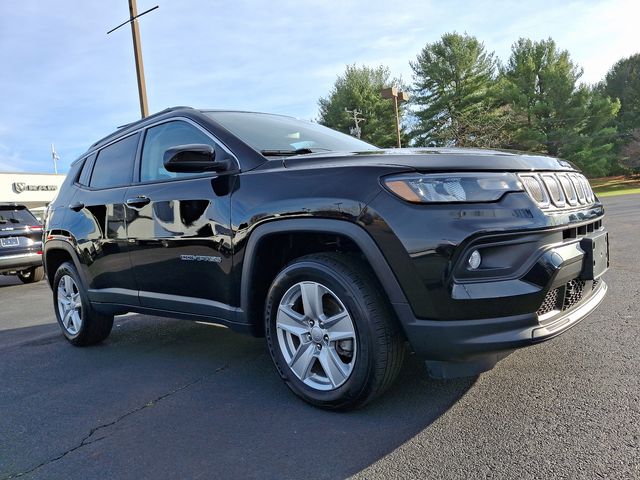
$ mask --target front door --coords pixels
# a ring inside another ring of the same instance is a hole
[[[216,159],[229,155],[214,139],[197,125],[181,120],[174,120],[151,127],[146,131],[139,168],[139,182],[128,189],[125,201],[127,212],[127,233],[131,262],[138,287],[141,305],[151,308],[226,318],[233,314],[233,310],[227,306],[229,299],[228,275],[231,269],[230,206],[230,184],[233,176],[209,174],[179,174],[168,172],[163,165],[164,152],[170,147],[187,144],[211,144],[216,150]]]

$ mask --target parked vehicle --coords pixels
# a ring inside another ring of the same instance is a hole
[[[4,275],[16,275],[24,283],[31,283],[41,281],[44,277],[44,270],[42,264],[42,226],[23,204],[0,204],[0,272]]]
[[[266,337],[276,369],[292,391],[311,404],[330,409],[347,409],[365,404],[391,385],[402,365],[407,346],[426,361],[429,372],[439,379],[485,372],[514,349],[551,339],[573,326],[596,308],[608,290],[601,277],[608,267],[608,238],[602,222],[604,210],[585,178],[571,163],[544,156],[464,149],[412,149],[384,150],[318,125],[283,116],[245,112],[207,111],[178,106],[129,125],[97,142],[74,164],[46,219],[45,266],[52,289],[56,315],[66,338],[75,345],[90,345],[104,340],[110,333],[114,315],[137,312],[223,324],[235,330]]]

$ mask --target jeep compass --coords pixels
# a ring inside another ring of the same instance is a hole
[[[608,236],[603,224],[604,210],[585,177],[571,163],[546,156],[467,149],[381,149],[319,125],[280,115],[174,107],[123,127],[92,145],[72,166],[56,200],[49,208],[45,225],[44,264],[52,290],[56,315],[64,336],[74,345],[91,345],[105,340],[111,331],[114,315],[135,312],[213,323],[265,338],[278,373],[293,392],[313,405],[331,409],[349,409],[365,404],[391,386],[409,350],[425,360],[430,375],[439,378],[474,375],[488,370],[515,349],[551,339],[577,324],[599,305],[608,289],[601,277],[608,267]]]

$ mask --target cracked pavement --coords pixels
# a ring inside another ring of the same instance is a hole
[[[27,286],[10,277],[0,277],[0,478],[58,479],[147,478],[347,478],[607,478],[640,478],[640,253],[640,195],[605,198],[611,242],[612,269],[606,276],[610,293],[598,311],[559,338],[512,354],[480,377],[446,381],[429,380],[419,360],[409,357],[398,382],[384,397],[363,410],[339,415],[311,408],[290,394],[275,372],[263,340],[237,335],[223,328],[140,315],[117,317],[111,337],[102,345],[89,348],[73,348],[61,337],[53,315],[50,290],[45,282]]]

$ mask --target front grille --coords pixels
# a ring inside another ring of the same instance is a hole
[[[539,309],[537,310],[537,314],[540,316],[544,315],[556,309],[558,302],[559,292],[559,288],[555,288],[557,289],[551,290],[547,293],[543,302]]]
[[[564,311],[572,308],[584,299],[587,294],[596,289],[600,280],[597,279],[592,282],[591,290],[585,292],[586,282],[580,279],[576,278],[561,286],[552,290],[547,293],[542,303],[536,312],[538,316],[542,316],[554,311]]]
[[[575,173],[559,173],[547,172],[542,174],[532,173],[520,174],[519,176],[523,184],[526,191],[534,202],[543,210],[555,210],[577,208],[593,205],[595,197],[588,181],[583,175]]]
[[[587,224],[576,227],[571,227],[567,228],[562,231],[563,235],[563,240],[572,239],[577,239],[578,237],[582,237],[593,232],[602,229],[602,220],[598,220]]]
[[[585,282],[579,279],[574,279],[567,283],[565,289],[565,295],[563,305],[563,310],[566,310],[572,307],[579,302],[582,298],[585,286]]]

